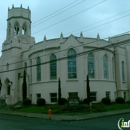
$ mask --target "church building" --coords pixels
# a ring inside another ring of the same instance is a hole
[[[33,104],[36,104],[38,98],[44,98],[48,104],[52,104],[57,102],[58,92],[58,81],[60,77],[61,83],[61,89],[62,97],[67,99],[72,94],[77,95],[80,99],[84,99],[87,97],[86,86],[86,76],[89,75],[90,85],[90,95],[93,102],[100,102],[102,98],[107,97],[111,99],[111,101],[115,101],[116,97],[123,97],[126,101],[130,101],[130,38],[130,34],[119,35],[114,37],[111,37],[107,40],[101,39],[98,33],[97,38],[84,37],[82,31],[79,37],[72,35],[66,37],[61,33],[58,38],[52,39],[47,39],[45,35],[42,42],[35,43],[35,38],[31,36],[31,12],[29,8],[17,7],[12,6],[12,8],[8,9],[7,28],[6,40],[2,44],[2,54],[0,60],[0,77],[2,85],[1,90],[1,96],[6,96],[6,104],[13,104],[19,101],[23,100],[22,94],[23,74],[24,70],[26,71],[27,91],[27,98],[31,99]]]

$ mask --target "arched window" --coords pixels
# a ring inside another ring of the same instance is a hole
[[[93,53],[89,53],[88,56],[88,74],[90,78],[94,78],[95,76],[94,62],[94,54]]]
[[[36,60],[37,64],[37,81],[41,81],[41,58],[39,57],[37,57],[37,62]]]
[[[67,54],[68,56],[68,77],[69,79],[73,78],[77,78],[76,65],[76,51],[74,49],[70,49]]]
[[[26,23],[24,23],[22,27],[22,34],[26,35],[27,29]]]
[[[125,72],[124,61],[122,61],[122,81],[125,81]]]
[[[103,63],[104,75],[104,79],[108,79],[108,56],[105,54],[103,57]]]
[[[57,63],[56,59],[57,59],[55,55],[56,54],[51,54],[50,59],[50,79],[57,79]]]
[[[19,34],[20,30],[18,22],[15,22],[14,27],[14,34]]]
[[[24,68],[27,75],[27,62],[24,62]]]

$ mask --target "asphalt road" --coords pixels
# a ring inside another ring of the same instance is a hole
[[[130,120],[130,113],[128,114],[124,114],[113,116],[98,118],[89,120],[81,121],[71,121],[73,122],[61,121],[47,120],[32,118],[28,118],[19,116],[15,116],[0,114],[0,130],[119,130],[117,126],[117,123],[120,118],[124,118],[125,122],[126,121]],[[125,128],[122,130],[129,129],[130,129],[130,128]]]

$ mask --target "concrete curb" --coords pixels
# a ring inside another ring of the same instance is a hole
[[[52,115],[52,120],[65,121],[80,121],[87,120],[91,119],[104,117],[116,115],[128,113],[130,113],[130,109],[123,109],[125,110],[111,111],[107,112],[93,113],[88,114],[84,115],[67,116],[61,115]],[[31,118],[46,119],[48,119],[48,114],[43,114],[27,113],[19,112],[8,110],[0,110],[0,114],[12,115],[17,116],[21,116]]]

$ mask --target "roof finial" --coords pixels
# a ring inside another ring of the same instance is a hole
[[[22,9],[22,5],[21,3],[21,7]]]
[[[29,11],[29,7],[28,5],[28,9]]]
[[[80,37],[83,37],[83,34],[81,30]]]
[[[63,43],[63,35],[61,31],[60,39],[60,43]]]
[[[60,38],[63,38],[63,33],[61,32]]]
[[[80,42],[84,43],[82,42],[84,42],[83,38],[83,34],[81,30],[80,37]]]
[[[46,41],[46,35],[44,35],[44,41]]]
[[[97,37],[97,39],[100,39],[100,36],[98,32]]]
[[[12,4],[12,8],[14,8],[14,4]]]

